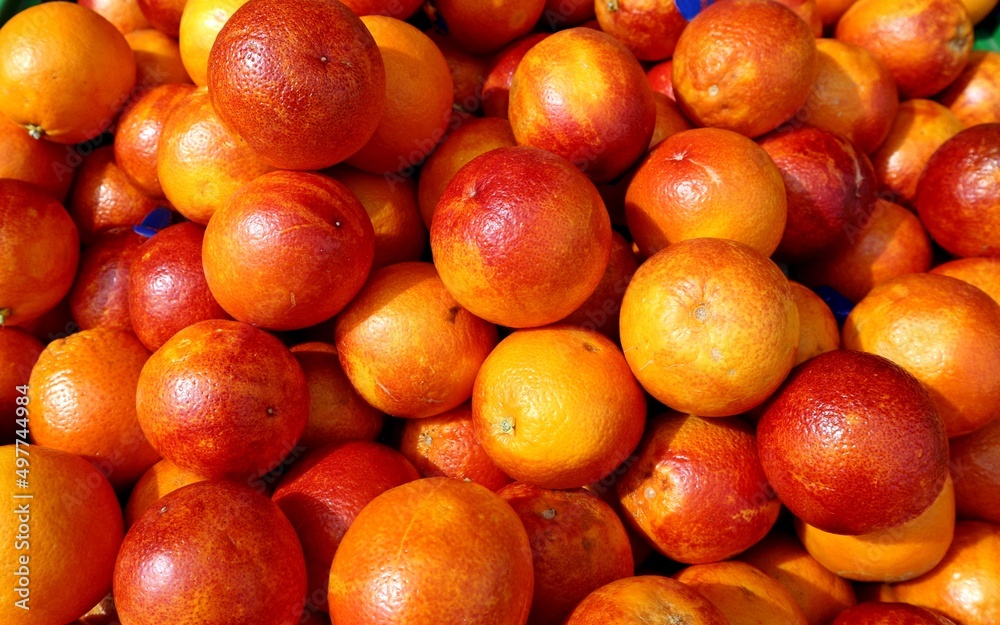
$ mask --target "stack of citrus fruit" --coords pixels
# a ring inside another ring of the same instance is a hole
[[[0,623],[18,625],[681,625],[999,625],[1000,606],[1000,61],[997,0],[85,0],[75,2],[0,1],[0,501]]]

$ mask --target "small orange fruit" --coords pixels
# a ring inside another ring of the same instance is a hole
[[[955,476],[955,485],[957,514],[962,518],[985,520],[1000,525],[1000,503],[995,495],[1000,484],[1000,420],[995,420],[985,426],[971,433],[950,440],[952,470]]]
[[[157,174],[164,194],[176,210],[188,219],[202,225],[207,224],[212,214],[242,186],[273,169],[252,151],[245,141],[227,130],[215,112],[206,88],[197,88],[178,103],[163,124],[157,150]]]
[[[648,0],[614,0],[607,2],[595,2],[596,17],[601,30],[620,40],[640,61],[659,61],[672,56],[678,40],[688,21],[673,2],[660,3]],[[702,9],[708,3],[699,1]]]
[[[932,273],[944,275],[965,281],[979,288],[988,294],[996,301],[1000,302],[1000,259],[989,257],[957,259],[940,264],[929,271]]]
[[[939,101],[950,109],[967,128],[977,124],[1000,122],[1000,53],[992,51],[974,51],[970,57],[969,63],[959,76],[939,97]]]
[[[18,328],[0,326],[0,423],[5,429],[0,432],[0,441],[4,444],[12,443],[16,437],[16,433],[25,429],[18,420],[30,415],[30,410],[26,405],[27,400],[21,390],[29,383],[30,373],[44,347],[40,341],[29,333]]]
[[[165,35],[176,40],[179,34],[179,25],[186,0],[138,0],[139,7],[143,14],[154,28],[160,31]]]
[[[667,138],[686,130],[690,130],[694,127],[680,111],[674,100],[661,93],[654,92],[654,100],[656,107],[656,119],[653,134],[650,140],[649,150],[653,148]]]
[[[340,542],[330,573],[329,602],[332,621],[340,625],[368,625],[375,622],[385,625],[427,625],[451,623],[474,625],[523,625],[528,617],[534,580],[531,549],[525,529],[518,516],[503,499],[482,486],[442,477],[413,481],[383,493],[362,509]],[[391,603],[386,603],[386,592],[391,593]]]
[[[492,65],[487,74],[483,88],[482,103],[484,114],[488,117],[508,118],[509,100],[509,94],[513,77],[517,67],[524,56],[534,45],[552,34],[543,32],[530,34],[513,41],[496,54]]]
[[[830,571],[808,553],[801,543],[791,534],[776,530],[748,550],[739,555],[737,559],[747,563],[779,582],[790,594],[803,611],[809,625],[828,625],[835,616],[856,603],[854,590],[849,582]]]
[[[413,466],[398,452],[377,443],[364,441],[350,441],[321,448],[309,453],[289,471],[275,490],[272,499],[288,518],[299,537],[305,554],[308,583],[307,606],[328,610],[327,595],[331,564],[345,533],[365,506],[384,492],[420,478]]]
[[[32,184],[13,179],[0,179],[0,257],[5,259],[0,268],[0,325],[16,325],[38,317],[55,307],[70,290],[79,262],[79,238],[76,226],[61,204]]]
[[[130,529],[119,554],[114,573],[115,604],[122,622],[137,625],[193,620],[208,625],[220,625],[232,620],[235,614],[256,625],[297,625],[301,616],[306,588],[306,571],[302,548],[293,528],[280,509],[265,496],[245,486],[221,481],[200,481],[181,488],[161,498],[155,509],[140,517]]]
[[[336,347],[329,343],[311,342],[292,346],[291,352],[301,366],[306,378],[310,397],[309,415],[308,422],[298,444],[310,450],[328,444],[356,439],[374,441],[383,428],[384,414],[371,406],[359,396],[344,373],[338,358]]]
[[[52,342],[46,347],[32,371],[28,395],[31,408],[31,432],[34,443],[80,455],[93,462],[117,489],[126,489],[160,458],[149,444],[137,418],[134,396],[140,373],[150,354],[130,331],[95,327]]]
[[[746,137],[731,131],[713,128],[703,128],[675,134],[657,146],[636,170],[625,196],[625,216],[630,232],[643,255],[650,256],[671,244],[692,238],[711,237],[740,241],[768,257],[777,248],[786,224],[787,202],[782,173],[765,150]]]
[[[617,232],[613,232],[611,250],[607,270],[591,296],[572,313],[563,319],[561,323],[580,326],[586,329],[601,332],[616,342],[619,337],[621,303],[625,292],[639,264],[629,242]]]
[[[895,79],[901,95],[907,98],[927,97],[940,91],[947,86],[961,73],[967,62],[972,48],[974,35],[971,20],[961,0],[916,0],[902,3],[895,0],[858,0],[843,15],[836,25],[836,39],[862,46],[870,50],[886,64]]]
[[[372,268],[376,269],[395,263],[420,260],[428,243],[428,235],[418,206],[417,183],[411,178],[396,178],[364,172],[345,165],[327,171],[328,175],[342,184],[357,197],[371,220],[374,230],[374,253]]]
[[[690,625],[729,625],[728,619],[700,593],[685,584],[669,578],[647,575],[621,579],[610,583],[594,591],[579,603],[564,625],[644,625],[665,618]]]
[[[935,567],[945,555],[953,538],[955,519],[955,489],[950,475],[936,500],[916,518],[897,526],[857,536],[831,534],[796,519],[796,530],[809,553],[825,567],[843,578],[866,582],[897,582],[918,577]]]
[[[928,390],[950,437],[968,433],[997,418],[996,406],[1000,406],[1000,377],[986,373],[1000,365],[1000,305],[978,288],[955,278],[934,274],[911,274],[888,281],[874,288],[852,311],[844,325],[842,339],[844,348],[862,350],[888,358],[915,376]]]
[[[181,468],[210,477],[233,475],[240,477],[263,475],[292,451],[307,422],[309,404],[308,387],[302,370],[291,353],[274,337],[259,329],[235,321],[209,320],[194,324],[177,333],[152,355],[140,373],[135,402],[140,425],[154,448]]]
[[[483,364],[475,383],[472,402],[473,418],[478,438],[489,455],[500,468],[519,481],[553,489],[581,487],[607,475],[626,459],[639,442],[645,422],[645,398],[618,347],[603,335],[576,327],[561,325],[515,332],[500,342]]]
[[[1000,526],[976,521],[963,521],[956,524],[954,539],[945,557],[933,570],[918,578],[891,586],[897,600],[926,608],[940,613],[963,625],[992,625],[1000,621]]]
[[[441,52],[448,66],[453,86],[453,108],[466,113],[478,113],[481,106],[481,100],[486,76],[492,64],[492,58],[487,56],[474,55],[464,51],[454,44],[450,37],[441,34],[433,29],[425,32]],[[452,124],[450,128],[456,127]]]
[[[790,281],[791,292],[799,314],[800,324],[800,333],[795,365],[800,364],[819,354],[838,349],[840,345],[840,329],[834,316],[828,305],[813,291],[796,282]]]
[[[114,491],[103,475],[89,463],[75,455],[40,446],[32,446],[27,456],[24,447],[0,446],[0,468],[12,478],[17,470],[25,470],[23,458],[28,458],[28,488],[16,488],[15,478],[3,481],[0,491],[10,510],[0,518],[0,533],[11,538],[3,544],[3,558],[7,562],[9,580],[0,591],[0,618],[3,622],[24,625],[49,625],[69,622],[83,615],[110,592],[116,556],[123,539],[122,513]],[[15,539],[23,523],[29,526],[28,538]],[[22,495],[35,495],[30,499],[15,499]]]
[[[625,514],[651,544],[670,559],[686,563],[702,563],[720,561],[743,551],[763,538],[776,522],[781,506],[769,485],[760,464],[752,428],[744,422],[734,418],[710,419],[675,413],[666,413],[651,420],[643,440],[616,487]]]
[[[144,194],[128,177],[115,161],[113,145],[107,145],[98,148],[85,158],[77,173],[66,207],[79,229],[80,237],[84,244],[90,244],[99,233],[118,227],[131,227],[140,223],[147,214],[162,203]]]
[[[938,496],[948,476],[948,446],[944,426],[929,395],[918,380],[901,367],[880,356],[855,351],[837,350],[816,356],[795,369],[787,382],[767,404],[757,427],[758,448],[765,473],[783,503],[801,520],[830,533],[859,535],[899,525],[917,517],[929,507]]]
[[[329,177],[310,172],[276,171],[261,176],[243,186],[213,213],[205,232],[202,258],[207,282],[213,295],[222,307],[235,318],[246,323],[281,330],[304,328],[328,319],[339,312],[358,293],[368,276],[374,253],[374,232],[371,220],[358,200],[344,185]]]
[[[221,29],[235,11],[245,4],[248,0],[187,0],[182,13],[179,28],[179,51],[183,65],[194,84],[200,86],[207,85],[208,61],[210,51]]]
[[[498,493],[515,511],[526,528],[531,545],[534,573],[534,596],[528,621],[529,625],[546,625],[563,622],[573,609],[591,592],[615,580],[631,577],[634,571],[629,539],[620,519],[610,507],[595,495],[585,490],[553,491],[522,483],[514,483],[505,487]]]
[[[759,405],[782,383],[794,363],[799,337],[799,318],[787,279],[773,262],[754,249],[732,240],[691,239],[671,245],[641,264],[624,295],[621,312],[621,343],[629,365],[644,388],[660,401],[678,411],[707,416],[727,416],[739,414]]]
[[[849,225],[847,233],[849,244],[831,253],[824,258],[794,266],[794,277],[809,286],[830,286],[853,302],[859,302],[877,285],[899,276],[927,271],[931,263],[932,252],[930,240],[916,215],[899,205],[879,199],[870,214]]]
[[[58,143],[71,144],[89,140],[99,135],[111,125],[136,83],[136,63],[126,39],[112,23],[94,11],[70,2],[46,2],[21,11],[0,28],[0,112],[29,131],[33,138],[45,138]]]
[[[178,42],[157,29],[142,29],[125,34],[125,38],[133,52],[136,62],[136,86],[130,98],[130,104],[156,87],[166,84],[191,84],[191,80],[182,62]]]
[[[545,149],[568,160],[595,181],[606,182],[616,178],[638,160],[648,148],[655,124],[656,110],[652,90],[640,65],[624,45],[611,36],[594,29],[578,27],[556,33],[535,44],[525,54],[514,73],[510,88],[509,117],[514,134],[519,144]]]
[[[166,495],[189,484],[206,480],[207,479],[193,472],[180,468],[169,460],[162,459],[147,470],[136,483],[132,490],[124,510],[126,529],[130,528],[147,510],[151,508]]]
[[[729,561],[714,563],[693,565],[677,573],[673,578],[688,585],[703,595],[723,613],[731,625],[808,625],[807,617],[789,592],[779,582],[752,566],[743,562]]]
[[[791,117],[807,100],[816,75],[817,55],[815,40],[809,26],[788,7],[766,0],[736,0],[712,4],[699,13],[682,32],[673,55],[673,80],[676,99],[685,115],[698,125],[728,129],[754,138],[774,129]]]
[[[480,367],[497,342],[496,328],[462,308],[448,292],[432,264],[413,262],[393,265],[374,272],[360,293],[337,317],[335,335],[338,354],[345,373],[359,393],[367,402],[386,413],[399,417],[420,418],[436,415],[461,405],[469,399]]]
[[[99,235],[93,243],[84,249],[81,257],[77,276],[69,295],[69,305],[73,318],[81,329],[85,330],[100,326],[125,330],[131,333],[133,329],[129,312],[128,286],[131,267],[145,239],[130,229],[116,229]]]
[[[440,18],[445,22],[447,31],[454,40],[456,44],[470,52],[478,54],[486,54],[495,52],[508,43],[527,34],[539,19],[546,5],[546,0],[493,0],[489,2],[465,2],[461,0],[435,0],[434,5]]]
[[[360,169],[381,175],[399,171],[420,164],[443,138],[449,121],[453,103],[453,83],[448,65],[440,50],[429,37],[410,24],[394,18],[376,15],[362,17],[361,22],[375,40],[385,68],[385,92],[382,116],[367,143],[347,158],[347,163]]]
[[[494,491],[498,491],[512,481],[489,457],[475,436],[471,407],[468,403],[433,417],[407,420],[403,426],[400,452],[408,458],[424,477],[444,476],[474,482]]]
[[[495,149],[470,161],[452,179],[436,207],[431,228],[431,244],[435,265],[448,290],[462,307],[485,320],[510,327],[529,327],[549,324],[568,316],[592,294],[606,271],[611,243],[610,219],[595,185],[566,160],[541,149],[519,146]]]
[[[79,0],[79,4],[101,15],[110,22],[123,34],[136,30],[150,28],[150,24],[143,14],[136,0]]]
[[[235,11],[219,32],[209,54],[207,80],[213,106],[228,129],[243,138],[263,160],[275,168],[309,170],[331,167],[357,151],[372,137],[383,113],[386,81],[385,67],[376,42],[360,19],[348,7],[335,0],[302,0],[291,4],[280,0],[252,0]]]
[[[808,100],[796,115],[795,119],[844,136],[866,155],[874,152],[888,137],[899,107],[899,100],[895,82],[889,70],[880,59],[863,47],[834,39],[817,39],[817,74]]]

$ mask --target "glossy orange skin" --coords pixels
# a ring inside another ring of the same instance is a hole
[[[914,519],[886,529],[856,536],[850,536],[827,533],[803,522],[799,519],[794,519],[795,529],[806,550],[822,565],[842,578],[864,582],[897,582],[915,578],[934,568],[946,554],[954,535],[955,518],[955,495],[954,482],[949,476],[943,488],[933,503]]]
[[[0,178],[12,178],[35,184],[59,202],[64,202],[74,178],[74,170],[66,163],[68,155],[72,154],[72,149],[51,142],[32,139],[26,130],[0,114]]]
[[[130,528],[147,510],[151,508],[166,495],[187,485],[208,479],[193,472],[180,468],[169,460],[161,459],[146,471],[133,487],[124,510],[125,529]]]
[[[864,46],[885,62],[896,82],[901,95],[910,98],[926,97],[940,91],[951,83],[963,70],[969,58],[973,43],[973,28],[967,12],[961,0],[919,0],[903,3],[892,0],[859,0],[846,11],[836,25],[836,39]]]
[[[475,482],[493,491],[498,491],[511,482],[511,478],[492,461],[476,438],[470,405],[465,404],[442,414],[426,418],[408,420],[404,423],[399,451],[410,460],[424,478],[442,476]]]
[[[962,518],[984,520],[1000,525],[1000,504],[995,496],[1000,483],[1000,420],[996,420],[969,434],[950,440],[952,469],[955,476],[956,504],[957,514]]]
[[[161,203],[147,196],[132,183],[114,160],[114,151],[111,145],[96,148],[83,162],[77,171],[76,179],[67,202],[66,207],[79,229],[80,237],[85,244],[92,242],[98,233],[117,227],[137,225],[151,211]]]
[[[800,335],[795,364],[797,365],[819,354],[838,349],[840,345],[840,329],[834,316],[828,305],[813,291],[796,282],[790,281],[791,293],[799,313],[800,325]]]
[[[602,31],[621,41],[640,61],[658,61],[671,57],[681,33],[688,23],[677,8],[675,3],[670,2],[662,3],[655,0],[618,0],[611,2],[595,2],[596,18]],[[701,2],[702,8],[706,6],[707,2]]]
[[[996,301],[1000,302],[1000,259],[988,257],[974,257],[957,259],[940,264],[930,270],[930,272],[956,278],[969,283],[984,291]]]
[[[675,101],[673,89],[672,73],[673,61],[669,59],[653,66],[646,72],[648,80],[652,89],[656,92],[660,93]]]
[[[1000,379],[983,373],[993,368],[1000,359],[1000,305],[981,290],[961,280],[935,274],[912,274],[893,279],[878,286],[854,308],[844,325],[842,337],[844,347],[875,353],[890,359],[906,369],[927,388],[950,437],[968,433],[997,418],[995,406],[1000,404]],[[933,361],[928,361],[927,353],[934,353]],[[901,335],[908,337],[904,343],[898,340]]]
[[[92,10],[106,18],[123,34],[133,31],[151,27],[138,5],[138,0],[82,0],[77,3]]]
[[[30,448],[29,489],[16,488],[16,478],[0,486],[0,494],[11,503],[9,511],[0,522],[0,531],[13,538],[3,544],[3,557],[8,561],[14,583],[8,583],[0,592],[0,618],[3,622],[24,625],[48,625],[68,622],[83,615],[110,592],[116,555],[122,542],[123,530],[121,511],[114,490],[100,472],[89,463],[75,455],[40,446]],[[13,574],[20,567],[20,556],[28,556],[30,597],[28,611],[14,605],[23,598],[14,592],[19,576]],[[25,520],[13,511],[28,501],[29,544],[15,550],[18,528]],[[0,468],[12,476],[17,469],[16,458],[15,446],[0,446]],[[28,493],[36,495],[32,500],[17,500],[12,497]],[[42,493],[59,493],[59,496],[41,496]]]
[[[528,617],[534,584],[532,557],[528,536],[518,516],[504,500],[480,485],[441,477],[417,480],[383,493],[361,511],[339,545],[330,574],[329,596],[331,619],[339,625],[399,625],[523,625]]]
[[[528,623],[534,625],[561,623],[590,592],[616,580],[631,577],[633,573],[632,552],[624,526],[613,510],[595,495],[582,489],[567,491],[553,491],[521,483],[514,483],[503,488],[498,494],[508,502],[524,524],[531,544],[534,569],[534,595]]]
[[[817,39],[817,74],[808,100],[795,116],[796,120],[842,135],[848,139],[862,152],[871,155],[889,135],[899,106],[899,98],[895,82],[889,70],[880,59],[863,47],[834,39]]]
[[[496,117],[508,119],[509,95],[514,73],[517,67],[524,56],[534,45],[548,37],[551,33],[534,33],[513,41],[495,55],[493,63],[486,76],[483,88],[482,106],[484,113],[487,117]]]
[[[74,144],[95,138],[111,125],[136,83],[136,65],[127,41],[115,26],[95,12],[71,2],[49,2],[27,8],[13,16],[0,31],[0,112],[19,125],[33,131],[35,135],[62,144]]]
[[[640,266],[626,290],[621,309],[621,343],[631,369],[647,391],[672,409],[702,416],[733,416],[756,407],[775,391],[790,371],[796,356],[799,333],[798,313],[787,280],[777,265],[752,248],[734,241],[704,238],[685,240],[665,248]]]
[[[1000,217],[997,210],[1000,205],[1000,185],[996,184],[1000,176],[1000,155],[995,148],[1000,142],[1000,123],[978,125],[960,132],[944,143],[929,160],[917,188],[916,207],[922,221],[935,241],[952,254],[963,257],[996,255],[1000,250]]]
[[[809,554],[795,536],[779,531],[774,531],[747,551],[739,555],[737,559],[747,563],[773,578],[785,588],[803,611],[809,625],[828,625],[833,618],[856,603],[854,590],[849,582],[828,570]]]
[[[126,111],[140,98],[153,89],[165,84],[183,84],[192,85],[192,81],[183,64],[177,40],[154,28],[131,31],[124,36],[133,52],[136,62],[136,87],[130,95],[129,101],[122,110]]]
[[[420,478],[413,466],[398,452],[377,443],[364,441],[351,441],[317,449],[295,464],[276,489],[272,499],[288,518],[299,537],[305,554],[308,579],[307,605],[328,611],[327,596],[331,564],[344,534],[364,507],[383,492]]]
[[[832,252],[825,258],[795,265],[794,277],[809,286],[831,286],[852,302],[859,302],[878,284],[899,276],[927,271],[930,267],[932,259],[931,243],[918,218],[911,212],[899,205],[879,199],[872,213],[849,225],[847,233],[850,244]]]
[[[157,175],[164,193],[175,209],[191,221],[205,225],[217,209],[244,185],[273,169],[240,138],[225,128],[215,111],[205,88],[198,88],[178,103],[162,127],[157,150]]]
[[[139,190],[150,197],[159,198],[165,197],[157,174],[157,153],[162,129],[166,120],[185,96],[195,90],[193,86],[181,84],[165,84],[151,90],[136,102],[119,120],[116,126],[114,145],[115,160],[119,167]]]
[[[639,159],[648,147],[655,123],[656,112],[652,92],[642,68],[623,44],[609,35],[593,29],[578,27],[551,35],[528,50],[514,72],[510,90],[509,117],[518,143],[548,150],[568,160],[595,181],[604,182],[614,179]],[[600,100],[594,98],[593,93],[602,93]]]
[[[989,51],[974,51],[970,56],[969,63],[963,71],[937,99],[946,106],[968,127],[978,124],[1000,122],[1000,53]]]
[[[594,185],[566,160],[541,149],[521,146],[495,149],[472,160],[455,175],[438,203],[431,228],[431,247],[436,267],[448,290],[463,307],[487,321],[511,327],[533,327],[555,322],[573,312],[593,293],[606,270],[611,244],[610,218]]]
[[[274,337],[261,330],[235,321],[207,320],[192,325],[177,333],[152,355],[140,375],[136,398],[137,413],[144,432],[157,450],[180,467],[210,477],[260,475],[267,472],[293,450],[307,422],[309,401],[307,383],[300,367],[290,352]],[[256,355],[252,360],[245,356],[251,353]]]
[[[76,226],[61,204],[32,184],[17,180],[0,179],[0,255],[6,260],[0,267],[0,325],[16,325],[40,316],[55,307],[69,291],[74,279],[79,259],[79,239]]]
[[[673,135],[658,145],[638,167],[625,195],[625,219],[642,255],[650,256],[675,242],[702,237],[715,237],[740,241],[766,256],[774,252],[781,240],[787,216],[787,198],[781,172],[765,150],[746,137],[731,131],[713,128],[701,128]]]
[[[673,578],[688,585],[709,599],[724,615],[732,625],[807,625],[807,618],[790,593],[779,583],[759,570],[743,562],[728,561],[715,563],[694,565],[677,573]]]
[[[127,330],[98,327],[51,342],[42,353],[32,372],[29,391],[32,442],[79,455],[93,463],[117,489],[126,489],[160,458],[140,428],[133,397],[141,371],[150,355],[143,345]]]
[[[626,518],[662,553],[673,560],[686,563],[706,563],[726,559],[746,549],[764,537],[777,520],[781,505],[769,485],[760,464],[752,428],[737,419],[709,419],[676,413],[666,413],[652,419],[630,465],[616,486]]]
[[[155,351],[177,332],[197,322],[209,319],[231,319],[209,292],[202,267],[201,256],[204,228],[192,222],[184,222],[164,229],[142,245],[128,275],[128,306],[133,330],[147,348]]]
[[[936,568],[921,577],[891,586],[897,600],[939,612],[963,625],[989,625],[1000,621],[1000,526],[976,521],[960,521],[955,528],[955,537],[946,556]]]
[[[681,112],[674,100],[658,92],[654,92],[654,100],[656,108],[656,117],[653,134],[648,148],[651,149],[667,138],[682,131],[693,129],[693,126]]]
[[[953,621],[944,616],[926,609],[908,604],[898,603],[867,602],[853,607],[844,611],[834,619],[831,625],[955,625]]]
[[[15,432],[21,428],[15,423],[22,415],[17,414],[18,405],[17,400],[22,395],[17,388],[28,384],[31,371],[44,347],[38,339],[27,332],[15,327],[0,327],[0,421],[5,428],[0,435],[0,444],[13,443],[16,436]]]
[[[481,368],[473,390],[472,409],[477,438],[497,465],[516,480],[551,489],[576,488],[591,484],[610,474],[628,458],[640,441],[645,424],[646,400],[619,348],[602,334],[562,324],[513,332],[492,351]]]
[[[70,310],[76,323],[84,330],[99,326],[122,329],[132,332],[132,325],[129,313],[128,286],[130,269],[145,239],[130,229],[121,229],[100,234],[94,242],[84,250],[81,256],[78,274],[69,295]]]
[[[788,210],[784,232],[774,257],[793,263],[825,257],[832,250],[849,245],[848,227],[872,211],[876,200],[877,181],[870,160],[846,139],[832,132],[807,126],[764,136],[758,142],[776,163],[784,181]]]
[[[619,337],[619,324],[621,304],[626,289],[639,264],[630,244],[618,232],[613,232],[611,250],[607,269],[599,284],[589,298],[571,314],[564,318],[561,322],[600,332],[616,342]]]
[[[546,5],[546,0],[498,0],[482,3],[471,3],[460,0],[436,0],[435,5],[438,17],[446,23],[448,32],[457,45],[472,53],[479,54],[494,53],[508,43],[527,34],[538,21]]]
[[[651,619],[674,618],[683,623],[693,625],[728,625],[728,619],[702,595],[685,584],[669,578],[647,575],[621,579],[599,588],[586,597],[573,611],[564,625],[642,625],[655,621]]]
[[[880,190],[891,194],[887,199],[897,203],[909,205],[914,201],[919,179],[933,153],[946,141],[964,128],[962,122],[944,106],[930,100],[914,99],[901,103],[887,138],[878,150],[871,157],[880,185]]]
[[[261,625],[293,625],[299,622],[306,588],[306,573],[303,552],[294,530],[279,508],[264,496],[243,485],[219,481],[205,481],[188,485],[164,497],[158,504],[159,508],[141,517],[130,530],[122,546],[115,569],[114,591],[117,610],[123,622],[136,625],[196,620],[205,625],[221,625],[235,618]]]
[[[817,8],[817,0],[776,0],[791,9],[809,26],[814,36],[818,38],[822,37],[823,31],[822,17]]]
[[[358,293],[368,276],[373,261],[375,235],[371,220],[358,199],[342,184],[331,178],[310,172],[275,171],[259,177],[241,188],[213,214],[206,230],[203,246],[203,263],[209,288],[222,307],[237,320],[281,331],[311,326],[335,315]]]
[[[373,134],[382,115],[385,90],[385,70],[377,45],[360,20],[348,7],[334,0],[305,0],[291,4],[276,0],[252,0],[239,9],[221,29],[209,55],[208,82],[212,103],[226,127],[245,139],[260,157],[275,168],[307,170],[320,169],[336,164],[361,148]],[[254,59],[251,70],[244,70],[247,59]]]
[[[347,0],[343,3],[350,8],[357,16],[370,15],[384,15],[396,18],[401,20],[405,20],[418,10],[422,4],[420,0]]]
[[[802,521],[829,532],[841,534],[861,534],[891,527],[917,517],[936,499],[948,474],[948,446],[944,426],[926,389],[902,368],[884,358],[861,352],[838,350],[815,357],[794,370],[782,389],[769,401],[757,426],[757,440],[763,469],[782,502]]]
[[[328,175],[344,185],[359,200],[372,222],[374,230],[374,253],[372,265],[373,270],[396,263],[420,260],[428,243],[428,235],[418,206],[417,183],[413,178],[395,178],[361,171],[345,165],[327,171]]]
[[[448,292],[431,263],[398,263],[374,272],[360,293],[337,317],[335,335],[338,354],[345,373],[359,393],[367,402],[386,413],[405,418],[424,418],[452,409],[468,400],[479,368],[498,341],[496,328],[462,308]]]
[[[462,167],[476,157],[497,148],[515,146],[516,142],[510,124],[506,119],[472,118],[456,129],[443,140],[421,167],[418,185],[418,200],[421,215],[426,226],[430,228],[434,212],[448,184]]]
[[[699,13],[682,32],[673,56],[673,80],[676,99],[685,115],[698,125],[724,128],[754,138],[774,129],[787,120],[807,101],[816,74],[817,58],[815,41],[809,26],[792,10],[778,3],[762,0],[737,0],[733,2],[715,3]]]
[[[385,415],[365,402],[358,394],[344,373],[338,358],[336,347],[330,343],[311,342],[293,346],[290,350],[302,368],[308,384],[310,399],[309,418],[306,428],[299,441],[300,446],[310,449],[333,443],[356,439],[374,441],[382,430]]]
[[[179,25],[186,0],[136,0],[142,13],[153,27],[170,37],[176,39],[179,34]]]

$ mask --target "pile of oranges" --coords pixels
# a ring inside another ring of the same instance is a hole
[[[15,625],[997,625],[1000,621],[1000,133],[1000,53],[973,49],[975,24],[997,19],[996,0],[83,0],[46,2],[20,12],[0,28],[0,502],[0,623]]]

